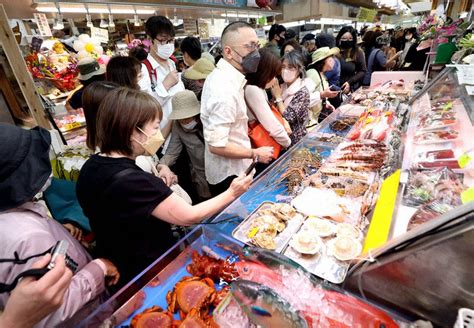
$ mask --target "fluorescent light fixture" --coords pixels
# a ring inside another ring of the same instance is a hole
[[[56,7],[37,7],[37,11],[42,12],[53,13],[57,13],[58,11]]]
[[[137,9],[137,14],[150,14],[150,15],[155,13],[155,10],[151,9]]]
[[[299,21],[294,21],[280,24],[286,27],[287,28],[295,27],[305,25],[306,22],[303,20]]]
[[[240,17],[237,11],[237,13],[232,13],[228,14],[227,11],[225,14],[221,14],[221,17],[225,17],[227,18],[229,17],[234,18],[238,18]],[[257,14],[252,14],[248,13],[248,18],[254,18],[258,19],[259,17],[259,15]]]
[[[110,14],[108,13],[117,14],[136,14],[134,13],[145,15],[151,15],[155,13],[155,10],[151,9],[137,9],[136,11],[132,9],[120,8],[115,8],[111,7],[110,12],[108,8],[89,8],[89,10],[83,7],[61,7],[61,13],[82,13],[105,14]],[[38,6],[36,11],[47,13],[57,13],[58,11],[57,7],[45,6]]]

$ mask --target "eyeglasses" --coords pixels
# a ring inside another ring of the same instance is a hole
[[[161,39],[155,38],[155,42],[156,40],[158,44],[163,45],[174,43],[174,38],[168,39]]]
[[[250,51],[254,51],[259,49],[260,48],[260,44],[257,42],[253,42],[249,44],[245,44],[236,46],[234,47],[242,47]]]

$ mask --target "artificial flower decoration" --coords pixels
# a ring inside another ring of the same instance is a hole
[[[145,49],[148,53],[151,45],[151,41],[147,40],[133,39],[127,46],[127,48],[130,49],[134,48],[138,46],[143,46],[144,50]]]
[[[73,44],[74,49],[78,52],[77,55],[77,59],[80,60],[87,57],[91,57],[97,59],[103,54],[103,49],[98,41],[91,38],[86,34],[80,34],[78,40],[74,41],[74,46]]]

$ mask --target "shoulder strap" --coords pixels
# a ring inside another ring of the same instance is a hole
[[[143,60],[143,63],[146,67],[148,71],[152,87],[153,91],[155,89],[156,83],[156,70],[154,70],[149,60],[148,59],[144,59],[146,60]]]

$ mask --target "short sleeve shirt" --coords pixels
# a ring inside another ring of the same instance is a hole
[[[97,256],[108,258],[117,266],[121,275],[120,284],[126,283],[138,274],[171,247],[175,241],[172,234],[170,224],[152,216],[153,211],[157,205],[171,195],[172,191],[166,186],[162,180],[140,169],[133,160],[126,158],[111,158],[98,155],[93,155],[82,168],[77,185],[77,194],[79,202],[90,222],[92,230],[96,234],[97,250]],[[117,173],[128,168],[127,173],[117,177]]]

